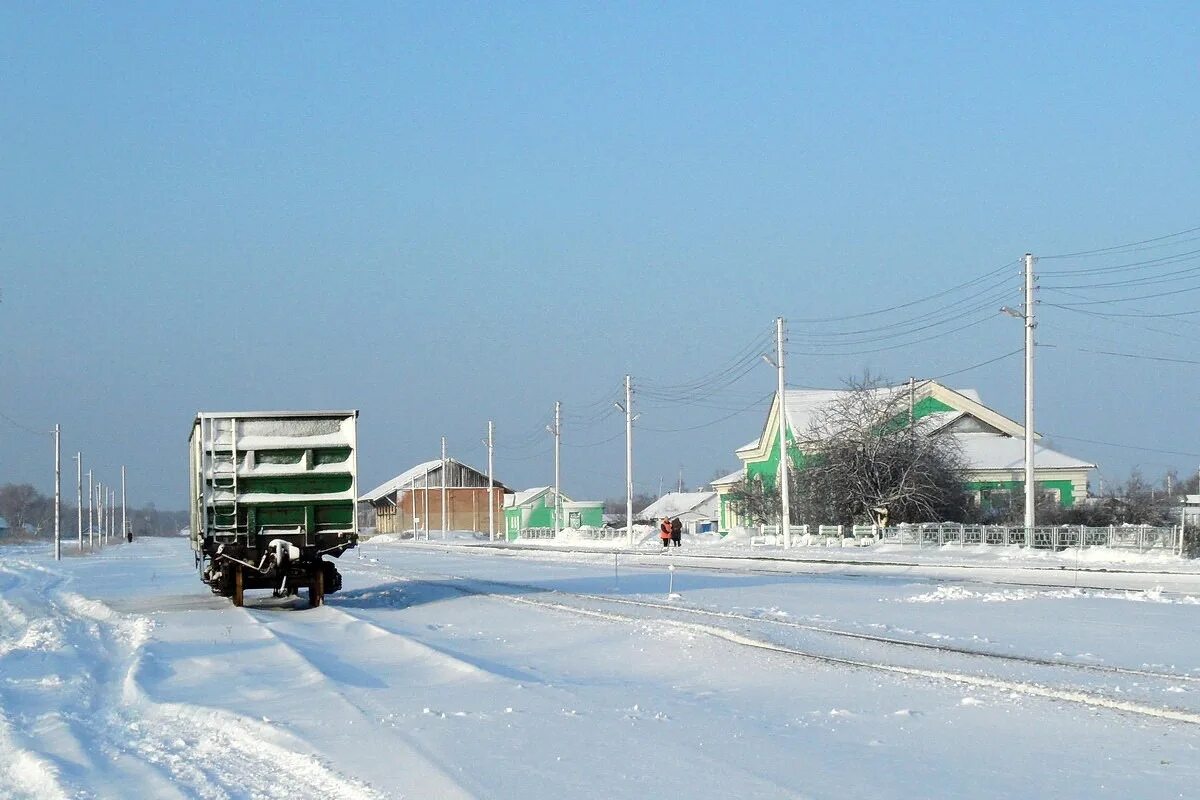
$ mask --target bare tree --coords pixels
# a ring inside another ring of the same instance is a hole
[[[928,421],[911,419],[908,392],[902,387],[888,387],[869,377],[848,383],[847,389],[828,405],[814,412],[809,431],[797,432],[804,459],[796,473],[793,518],[799,521],[850,524],[858,521],[909,522],[961,519],[968,507],[960,448],[953,436],[939,435]]]
[[[728,495],[728,504],[736,514],[754,524],[764,524],[778,522],[781,512],[781,501],[779,492],[773,487],[767,488],[760,476],[743,478],[733,485]]]

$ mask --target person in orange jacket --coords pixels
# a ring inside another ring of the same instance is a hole
[[[672,527],[671,520],[665,516],[660,523],[660,537],[664,548],[669,547],[672,537]]]

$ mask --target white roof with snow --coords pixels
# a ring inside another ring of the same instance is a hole
[[[639,512],[639,516],[643,518],[654,518],[684,516],[689,514],[701,516],[707,518],[715,518],[718,510],[717,492],[669,492]]]
[[[951,433],[962,447],[962,454],[969,468],[975,470],[1023,470],[1025,465],[1025,439],[989,433]],[[1034,464],[1037,469],[1093,469],[1095,465],[1053,450],[1034,442]]]

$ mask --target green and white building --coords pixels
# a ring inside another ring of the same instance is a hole
[[[560,491],[559,498],[560,516],[555,526],[555,493],[553,487],[543,486],[525,490],[507,497],[504,512],[506,538],[511,541],[519,537],[521,530],[535,528],[560,528],[602,527],[603,523],[603,501],[573,501]]]
[[[1025,430],[1021,424],[984,405],[975,389],[953,390],[931,379],[914,383],[871,390],[892,396],[910,412],[922,435],[956,437],[965,462],[968,490],[974,493],[979,504],[995,505],[999,495],[1023,495],[1024,471]],[[805,458],[796,441],[810,431],[815,415],[835,401],[845,390],[786,390],[782,416],[778,396],[773,401],[759,437],[736,451],[742,468],[711,483],[720,498],[719,530],[726,531],[743,524],[727,503],[732,486],[742,478],[760,476],[767,487],[776,486],[779,472],[779,439],[782,417],[786,429],[789,459],[793,469],[802,466]],[[1035,434],[1034,452],[1035,478],[1039,490],[1053,494],[1064,507],[1073,506],[1087,497],[1089,473],[1095,465],[1038,444],[1041,435]]]

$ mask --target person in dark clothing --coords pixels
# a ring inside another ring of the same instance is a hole
[[[672,524],[669,518],[664,517],[661,521],[660,526],[660,537],[664,548],[666,548],[670,545],[672,534]]]
[[[682,527],[682,523],[678,517],[671,519],[671,540],[676,548],[681,547]]]

